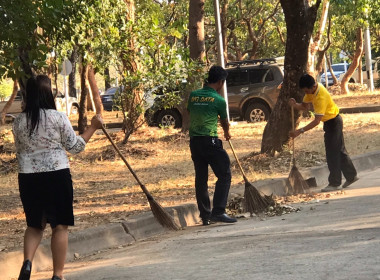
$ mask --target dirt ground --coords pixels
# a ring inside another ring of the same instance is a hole
[[[74,184],[74,196],[75,226],[69,230],[75,231],[111,222],[116,222],[143,211],[149,211],[149,206],[145,197],[138,185],[101,131],[98,131],[81,154],[70,157],[71,170]],[[141,180],[159,203],[164,207],[194,201],[194,172],[189,150],[189,138],[178,130],[143,127],[131,137],[126,145],[121,144],[123,133],[117,129],[110,130],[111,135]],[[0,251],[11,251],[22,247],[23,232],[26,227],[18,191],[17,174],[17,164],[15,159],[13,139],[10,125],[0,128]],[[253,182],[261,179],[288,176],[291,166],[291,154],[289,148],[272,158],[259,154],[262,135],[265,123],[249,124],[245,122],[238,122],[231,126],[232,141],[249,179]],[[365,114],[343,114],[346,146],[351,156],[380,150],[380,113],[367,113]],[[322,125],[296,138],[296,153],[297,165],[300,170],[325,163]],[[333,97],[341,108],[369,104],[380,104],[380,91],[373,94],[360,93]],[[232,161],[232,187],[244,183],[228,146],[224,141],[225,147]],[[120,113],[110,112],[105,115],[106,123],[120,118]],[[210,193],[216,180],[214,175],[210,171]],[[309,120],[304,118],[300,126],[304,126]],[[50,229],[45,234],[46,238],[50,236]]]

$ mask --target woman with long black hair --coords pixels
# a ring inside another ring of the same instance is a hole
[[[16,119],[13,126],[13,132],[15,141],[19,172],[18,178],[20,195],[26,217],[27,227],[24,237],[24,260],[18,280],[26,280],[30,279],[33,258],[42,238],[46,223],[49,223],[52,229],[51,247],[53,262],[53,280],[63,279],[63,272],[68,244],[68,226],[74,225],[73,204],[73,189],[68,159],[66,151],[75,154],[84,150],[86,144],[97,129],[102,127],[102,119],[96,116],[92,119],[90,127],[81,135],[77,136],[74,131],[69,120],[65,114],[57,111],[52,92],[50,79],[44,75],[38,75],[37,77],[28,79],[26,86],[26,96],[23,111]]]

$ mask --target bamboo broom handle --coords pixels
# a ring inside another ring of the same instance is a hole
[[[149,199],[153,199],[152,195],[150,193],[146,188],[144,184],[142,184],[142,183],[137,176],[125,158],[110,136],[103,125],[102,128],[102,130],[103,132],[111,143],[114,148],[122,159],[128,168],[131,173],[134,177],[148,198]]]
[[[240,170],[242,174],[245,181],[249,181],[248,180],[243,169],[242,168],[241,164],[236,154],[231,141],[229,139],[228,142],[230,146],[234,156],[238,164]]]
[[[295,127],[294,114],[294,108],[292,105],[291,110],[292,126],[293,133],[295,131]],[[295,161],[295,141],[294,136],[292,140],[293,156],[293,164]]]

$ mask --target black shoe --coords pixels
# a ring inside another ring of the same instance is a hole
[[[32,269],[32,264],[29,260],[25,260],[22,266],[19,276],[18,280],[29,280],[30,278],[31,273]]]
[[[346,181],[342,186],[342,188],[346,188],[350,185],[360,179],[356,176],[350,181]]]
[[[61,278],[57,276],[53,276],[51,280],[61,280]]]
[[[233,223],[237,222],[237,220],[236,219],[229,216],[225,213],[224,214],[216,215],[211,215],[211,221],[216,222]]]
[[[205,226],[210,225],[210,219],[202,219],[202,225]]]

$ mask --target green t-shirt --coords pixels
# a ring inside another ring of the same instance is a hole
[[[189,136],[218,136],[217,131],[218,115],[222,119],[227,119],[226,103],[223,97],[221,96],[212,88],[205,86],[204,88],[191,92],[188,102],[187,108],[190,113],[190,121]]]

